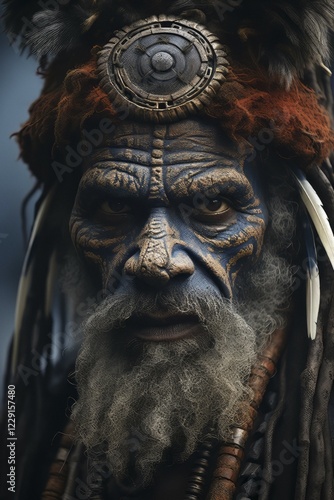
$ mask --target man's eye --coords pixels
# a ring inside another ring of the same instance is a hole
[[[217,198],[218,199],[209,199],[205,201],[204,201],[198,205],[198,211],[210,214],[219,212],[220,213],[221,213],[229,209],[230,207],[228,203],[225,200]]]
[[[115,201],[107,200],[99,206],[99,211],[105,214],[110,215],[129,215],[132,211],[131,207],[124,202],[120,201]]]
[[[228,221],[235,212],[226,200],[219,198],[213,199],[207,199],[200,202],[196,204],[196,208],[193,210],[193,218],[198,221],[208,224],[222,224]]]

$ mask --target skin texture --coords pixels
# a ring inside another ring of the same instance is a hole
[[[255,264],[261,253],[268,215],[256,167],[246,162],[246,153],[223,138],[220,129],[210,123],[197,120],[186,121],[169,125],[139,124],[122,122],[113,136],[107,140],[87,158],[70,221],[70,229],[73,242],[99,288],[107,294],[132,296],[134,292],[153,296],[162,292],[172,295],[177,291],[191,298],[195,290],[208,295],[216,294],[233,300],[238,295],[238,281],[241,274]],[[130,318],[126,336],[130,339],[134,336],[144,342],[170,340],[203,334],[203,326],[194,318],[175,318],[164,304],[160,297],[149,316]],[[187,482],[189,463],[158,471],[158,479],[142,498],[182,498]],[[173,484],[172,493],[167,487]],[[111,497],[118,498],[113,490]]]
[[[255,263],[260,254],[268,216],[255,166],[245,162],[246,154],[225,140],[217,126],[203,121],[186,120],[176,124],[165,125],[121,123],[114,135],[87,158],[70,222],[70,230],[74,245],[87,264],[99,287],[109,293],[117,293],[118,289],[129,286],[128,278],[132,280],[131,287],[159,290],[175,284],[182,286],[190,283],[214,289],[227,298],[237,295],[238,273]]]

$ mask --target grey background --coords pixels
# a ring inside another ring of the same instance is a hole
[[[1,114],[0,127],[0,138],[1,142],[0,155],[0,198],[1,202],[0,219],[0,378],[1,382],[0,389],[1,395],[3,376],[8,348],[14,325],[15,299],[20,272],[24,256],[24,247],[20,219],[20,208],[22,200],[35,183],[27,168],[18,158],[19,150],[14,138],[10,139],[10,135],[19,129],[21,124],[27,119],[29,106],[39,94],[41,89],[41,79],[36,75],[37,63],[34,59],[20,56],[17,49],[10,47],[6,35],[0,34],[0,43],[1,70],[0,105]],[[32,210],[32,203],[29,212],[31,222]]]

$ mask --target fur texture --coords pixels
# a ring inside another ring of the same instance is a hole
[[[315,65],[329,64],[329,33],[334,23],[334,5],[332,0],[253,0],[249,2],[242,2],[242,13],[239,19],[234,20],[236,29],[248,54],[259,63],[267,67],[270,76],[278,78],[280,82],[289,86],[295,76],[301,76],[306,68]]]
[[[204,22],[212,29],[219,32],[226,42],[249,60],[266,68],[271,76],[288,88],[294,77],[302,75],[305,68],[329,62],[329,32],[334,23],[334,3],[330,0],[253,0],[234,2],[234,7],[224,0],[178,0],[174,1],[158,0],[154,2],[129,0],[77,0],[48,0],[42,1],[4,0],[4,18],[7,32],[21,37],[22,46],[27,47],[39,57],[47,55],[54,56],[61,52],[73,50],[87,40],[92,46],[96,43],[106,43],[112,32],[126,24],[153,14],[165,13],[189,17]]]
[[[235,67],[229,73],[226,81],[222,85],[215,99],[204,111],[209,116],[218,120],[223,131],[227,136],[241,144],[247,140],[245,147],[253,148],[248,141],[253,138],[258,139],[265,133],[271,148],[286,159],[290,159],[301,168],[306,170],[315,164],[321,163],[328,155],[333,146],[333,139],[328,117],[318,104],[315,94],[296,80],[288,93],[278,85],[273,86],[265,75]],[[105,117],[117,124],[117,114],[105,92],[100,88],[96,73],[96,62],[93,56],[89,62],[67,73],[62,87],[45,91],[31,107],[29,119],[18,134],[22,158],[29,166],[34,175],[43,182],[51,182],[55,180],[55,174],[50,166],[54,160],[64,162],[61,152],[67,153],[66,146],[76,144],[81,140],[81,130],[98,128],[100,120]]]

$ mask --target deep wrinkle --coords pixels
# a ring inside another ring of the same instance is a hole
[[[123,123],[118,129],[113,144],[109,141],[87,159],[85,170],[81,180],[71,219],[71,233],[74,244],[88,264],[97,269],[102,289],[108,289],[108,283],[115,271],[120,273],[129,272],[133,275],[139,274],[147,280],[154,275],[165,284],[178,274],[185,275],[182,269],[182,263],[191,260],[217,283],[226,296],[232,297],[239,270],[256,262],[261,250],[268,217],[256,167],[244,171],[245,157],[240,156],[240,151],[225,140],[216,126],[187,119],[184,123],[167,126],[157,125],[138,126],[138,132],[142,141],[142,147],[149,148],[138,155],[138,140],[130,139],[128,125]],[[108,207],[108,203],[123,203],[121,213],[115,213]],[[158,141],[161,147],[161,154],[153,156]],[[211,211],[206,208],[214,201],[217,208]],[[136,133],[137,128],[133,123],[130,127],[132,133]],[[195,149],[193,145],[201,137]],[[134,143],[134,155],[131,147]]]

